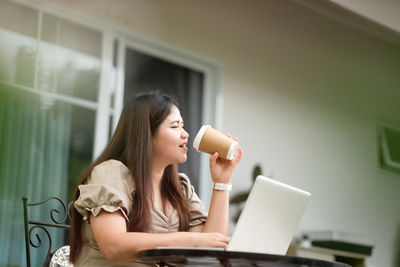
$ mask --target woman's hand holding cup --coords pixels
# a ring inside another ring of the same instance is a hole
[[[223,158],[220,158],[218,152],[215,152],[210,158],[210,170],[213,182],[216,183],[230,184],[233,173],[237,165],[240,161],[242,157],[242,149],[238,145],[236,151],[236,152],[231,161]],[[238,139],[234,138],[233,140],[238,143]],[[228,135],[226,135],[230,138],[232,137]]]
[[[193,145],[197,151],[211,154],[210,161],[210,171],[214,183],[220,183],[229,184],[234,170],[242,157],[242,151],[239,146],[237,138],[232,139],[231,135],[225,135],[208,125],[203,125],[196,136]]]

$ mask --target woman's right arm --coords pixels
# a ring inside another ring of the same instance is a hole
[[[230,238],[219,233],[203,233],[185,232],[161,233],[127,232],[126,220],[120,211],[111,213],[103,211],[97,216],[90,215],[90,222],[94,236],[102,253],[109,261],[116,262],[128,262],[135,261],[137,257],[137,253],[142,250],[151,249],[162,246],[172,246],[183,247],[187,246],[210,247],[226,247]]]

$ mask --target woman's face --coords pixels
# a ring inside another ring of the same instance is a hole
[[[185,162],[187,158],[187,144],[189,135],[183,128],[183,120],[179,110],[176,106],[172,106],[170,113],[165,120],[161,123],[156,132],[152,137],[153,157],[153,161],[156,160],[162,164],[167,165]]]

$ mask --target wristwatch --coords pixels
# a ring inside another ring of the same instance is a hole
[[[221,191],[231,191],[232,189],[232,184],[216,183],[214,183],[214,187],[212,187],[216,190]]]

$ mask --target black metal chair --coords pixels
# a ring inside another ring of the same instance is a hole
[[[43,242],[40,236],[46,236],[48,243],[48,247],[47,252],[43,261],[43,266],[68,266],[69,262],[69,245],[64,246],[57,248],[53,248],[53,242],[49,229],[52,228],[60,228],[66,235],[69,231],[70,227],[70,210],[72,202],[67,205],[60,199],[56,197],[51,197],[43,201],[35,203],[28,203],[28,198],[23,197],[24,220],[25,242],[27,267],[31,267],[31,261],[30,246],[37,249],[41,247]],[[50,215],[50,220],[46,221],[33,220],[29,218],[28,208],[33,206],[39,206],[48,209],[45,213]],[[49,208],[45,206],[52,202],[58,207],[56,208]],[[39,235],[38,231],[43,232]],[[61,219],[57,219],[57,217],[61,217]]]

